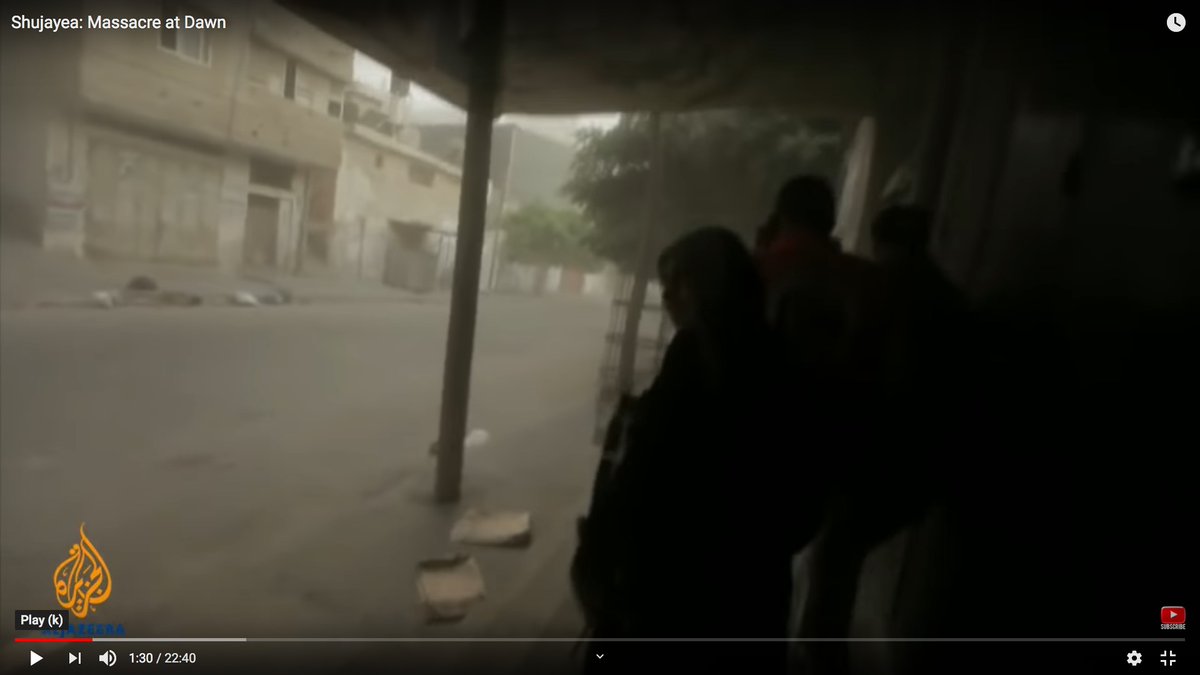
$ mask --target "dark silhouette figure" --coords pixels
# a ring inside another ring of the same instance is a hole
[[[881,322],[880,384],[885,414],[890,424],[913,427],[902,433],[916,434],[930,427],[927,411],[938,410],[940,415],[952,412],[945,407],[963,395],[965,362],[969,345],[966,299],[944,274],[929,252],[933,220],[931,213],[919,207],[895,206],[884,210],[873,223],[872,230],[879,272],[886,297],[880,308],[885,314]],[[893,428],[892,433],[902,432],[900,428]]]
[[[862,569],[869,552],[905,529],[923,521],[932,508],[945,506],[954,465],[948,450],[952,442],[961,439],[970,397],[965,358],[971,345],[964,297],[950,284],[928,252],[933,217],[928,211],[907,205],[887,208],[871,226],[878,263],[866,273],[871,293],[854,335],[853,378],[843,383],[865,430],[849,438],[846,450],[854,461],[836,468],[824,528],[809,554],[809,586],[800,623],[804,637],[846,637],[850,632]],[[844,643],[817,644],[807,650],[812,672],[837,673],[848,671],[848,649]],[[904,617],[911,627],[922,618]],[[872,618],[890,626],[890,617]]]
[[[633,403],[618,426],[624,447],[601,492],[593,496],[592,511],[580,527],[581,543],[573,566],[574,582],[596,638],[781,638],[786,636],[791,586],[790,556],[810,537],[816,522],[803,522],[794,515],[805,510],[787,502],[792,460],[773,426],[784,419],[778,388],[772,383],[775,361],[764,313],[764,289],[748,250],[731,231],[708,226],[683,237],[664,252],[658,261],[666,308],[677,328],[655,382]],[[693,669],[750,667],[746,672],[781,672],[786,664],[786,643],[754,643],[671,649],[671,664],[694,657]]]
[[[770,229],[764,228],[763,239],[772,238],[760,247],[759,264],[769,291],[768,317],[783,346],[788,382],[785,395],[794,429],[785,443],[805,463],[796,469],[792,479],[810,491],[808,507],[820,513],[820,533],[807,551],[798,629],[801,637],[838,638],[847,636],[867,534],[860,501],[866,494],[862,489],[875,442],[869,425],[861,424],[864,414],[869,418],[875,402],[873,385],[878,376],[880,303],[878,276],[869,264],[843,252],[832,237],[835,221],[835,199],[832,187],[821,177],[799,176],[787,181],[778,194]],[[833,643],[802,649],[809,665],[821,672],[839,672],[845,669],[845,644]]]
[[[944,500],[952,469],[950,446],[968,430],[973,400],[970,362],[973,338],[966,299],[945,275],[929,252],[934,217],[928,210],[913,206],[895,206],[885,209],[871,225],[883,300],[877,305],[872,341],[876,355],[871,362],[875,375],[871,384],[874,423],[878,430],[867,449],[872,461],[863,474],[865,486],[889,504],[887,509],[863,519],[871,523],[864,531],[866,546],[875,545],[921,515],[929,507]]]
[[[865,330],[864,321],[870,316],[871,280],[869,264],[842,252],[832,234],[835,224],[835,196],[828,180],[815,176],[798,176],[788,181],[780,190],[771,219],[760,231],[759,264],[768,292],[768,317],[781,334],[791,364],[803,373],[802,380],[814,375],[848,381],[855,376],[846,369],[855,365],[860,347],[856,338]]]

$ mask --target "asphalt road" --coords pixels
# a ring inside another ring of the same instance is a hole
[[[76,542],[81,522],[112,572],[113,595],[87,621],[122,624],[129,636],[352,637],[522,635],[569,630],[546,623],[562,610],[570,526],[583,502],[595,452],[590,443],[593,401],[608,306],[594,301],[498,297],[481,300],[469,427],[486,429],[490,442],[468,453],[464,499],[459,506],[437,507],[430,501],[434,466],[427,449],[436,435],[447,318],[446,306],[399,303],[248,309],[25,310],[0,313],[0,635],[11,646],[13,610],[56,607],[51,575]],[[477,550],[489,597],[460,625],[427,626],[413,587],[415,562],[450,550],[447,532],[457,514],[469,506],[529,508],[534,511],[535,544],[524,551]],[[25,651],[6,649],[5,666],[28,660]]]

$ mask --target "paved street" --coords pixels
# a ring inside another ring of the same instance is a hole
[[[56,608],[51,574],[77,540],[81,521],[112,572],[113,592],[89,621],[123,624],[129,636],[514,636],[570,634],[577,628],[562,621],[573,520],[584,503],[595,452],[590,443],[595,380],[608,309],[604,303],[582,300],[494,297],[481,299],[470,426],[488,430],[488,445],[468,452],[465,497],[457,507],[432,506],[433,461],[426,453],[436,434],[447,310],[444,304],[368,304],[244,309],[15,310],[0,313],[0,566],[0,615],[12,618],[15,608]],[[425,626],[417,601],[413,575],[416,560],[449,551],[447,533],[456,515],[470,505],[533,509],[535,538],[530,550],[477,550],[489,595],[464,622],[449,626]],[[26,652],[7,649],[4,665],[28,659]],[[11,644],[12,626],[4,621],[4,641]]]

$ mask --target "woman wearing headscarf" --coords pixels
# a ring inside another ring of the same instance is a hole
[[[765,318],[763,285],[750,253],[736,234],[718,227],[704,227],[685,236],[665,250],[659,260],[664,305],[677,329],[655,381],[634,404],[622,460],[601,495],[595,495],[588,528],[605,542],[607,616],[594,627],[596,638],[786,638],[791,596],[791,558],[816,526],[804,521],[804,510],[787,503],[790,454],[773,425],[787,419],[773,374],[777,360]],[[755,672],[781,671],[787,663],[785,642],[696,646],[690,653],[708,666],[727,656],[742,666],[756,661]]]

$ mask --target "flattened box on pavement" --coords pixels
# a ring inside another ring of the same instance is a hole
[[[465,617],[471,605],[485,597],[484,583],[481,571],[474,559],[464,553],[441,558],[424,560],[418,563],[418,576],[417,583],[419,596],[426,609],[428,621],[457,621]]]
[[[531,516],[529,512],[515,511],[487,511],[472,509],[467,511],[453,527],[450,537],[453,543],[511,547],[525,547],[530,545],[532,541]]]

